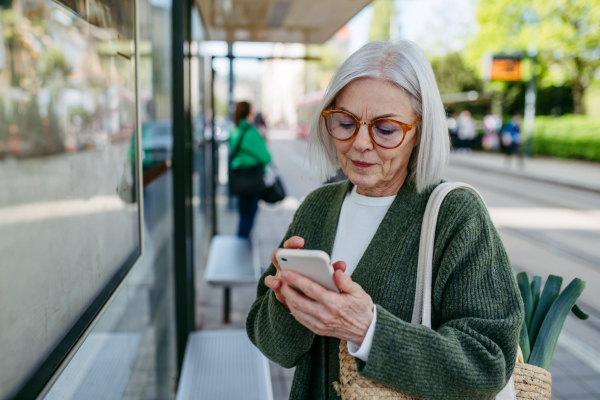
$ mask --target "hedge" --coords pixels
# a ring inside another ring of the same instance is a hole
[[[591,161],[600,161],[600,119],[595,119],[590,117],[578,115],[567,115],[559,117],[538,116],[535,120],[535,130],[533,142],[533,150],[534,154],[566,158],[590,160]]]

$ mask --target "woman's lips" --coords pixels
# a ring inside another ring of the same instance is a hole
[[[352,163],[355,167],[365,169],[373,166],[377,164],[371,163],[361,162],[359,161],[351,160]]]

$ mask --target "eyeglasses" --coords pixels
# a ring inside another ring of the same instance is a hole
[[[413,129],[421,120],[421,117],[411,125],[406,124],[395,120],[384,118],[376,119],[370,122],[359,121],[356,117],[346,111],[338,110],[328,110],[321,113],[325,120],[328,133],[336,140],[345,141],[350,139],[357,134],[362,124],[367,125],[369,134],[375,143],[381,147],[388,149],[392,149],[401,145],[404,140],[406,133]]]

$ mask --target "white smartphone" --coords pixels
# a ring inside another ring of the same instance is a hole
[[[292,270],[314,281],[327,289],[335,292],[339,292],[333,278],[334,270],[331,264],[330,257],[326,252],[319,250],[289,249],[282,249],[277,252],[276,257],[279,264],[282,270]]]

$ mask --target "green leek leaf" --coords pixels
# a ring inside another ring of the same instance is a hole
[[[517,275],[517,282],[520,290],[524,305],[525,311],[525,316],[526,326],[529,330],[533,315],[533,303],[531,289],[528,277],[526,272],[522,272]]]
[[[529,340],[531,348],[534,348],[537,336],[548,311],[558,296],[563,282],[563,278],[555,275],[549,275],[548,279],[546,282],[533,318],[528,330],[529,334]]]
[[[576,304],[575,304],[572,309],[573,312],[578,318],[582,320],[586,320],[588,319],[590,315],[586,313]]]
[[[541,276],[534,276],[532,279],[531,284],[531,288],[533,304],[533,315],[535,315],[535,311],[539,302],[540,297],[542,280]]]
[[[530,359],[530,346],[527,329],[526,324],[524,319],[521,329],[519,341],[519,345],[523,354],[524,363],[528,363],[529,357]]]
[[[575,278],[558,297],[549,310],[543,322],[529,359],[529,364],[531,364],[547,370],[549,369],[559,336],[565,321],[568,314],[583,291],[585,287],[585,282],[577,278]]]

